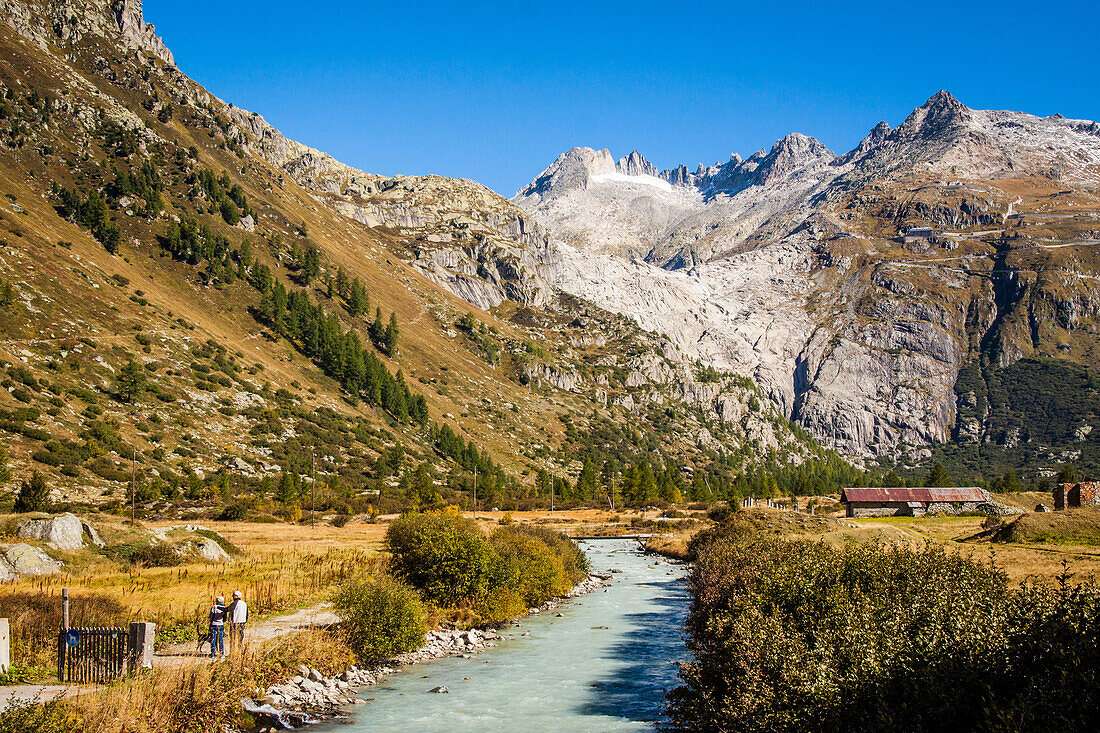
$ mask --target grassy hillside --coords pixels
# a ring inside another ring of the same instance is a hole
[[[12,490],[38,472],[52,489],[54,502],[120,507],[134,498],[144,513],[202,513],[225,506],[225,517],[266,516],[295,519],[314,505],[327,514],[365,513],[470,501],[475,474],[482,503],[512,508],[558,500],[600,503],[633,480],[637,502],[686,497],[704,485],[709,496],[772,486],[746,469],[766,460],[773,473],[810,458],[826,467],[826,453],[759,401],[751,381],[709,375],[705,391],[663,354],[661,339],[575,298],[558,297],[540,308],[505,302],[491,312],[476,310],[422,276],[405,261],[411,246],[407,232],[362,223],[339,213],[252,150],[259,142],[232,123],[232,109],[159,59],[129,48],[91,22],[87,31],[40,46],[0,23],[0,369],[0,430],[6,438],[3,479]],[[733,399],[744,407],[734,421],[715,414],[717,399]],[[638,369],[657,369],[664,381],[632,378]],[[692,481],[692,469],[709,469],[713,480]]]

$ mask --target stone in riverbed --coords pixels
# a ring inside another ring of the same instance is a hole
[[[447,694],[451,691],[445,686],[438,686],[428,691],[432,693]]]

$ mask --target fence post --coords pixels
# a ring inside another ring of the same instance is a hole
[[[0,618],[0,674],[6,674],[10,667],[10,626],[9,619],[5,618]]]
[[[132,622],[129,627],[128,652],[128,672],[134,672],[138,670],[151,668],[154,648],[155,632],[155,623],[147,622]]]

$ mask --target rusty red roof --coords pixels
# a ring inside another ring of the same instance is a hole
[[[989,493],[978,487],[907,488],[847,488],[842,491],[841,502],[917,502],[922,503],[945,502],[981,502],[990,500]]]

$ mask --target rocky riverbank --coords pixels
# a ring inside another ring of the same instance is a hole
[[[298,674],[283,683],[258,692],[255,699],[242,700],[242,707],[256,720],[258,733],[301,727],[344,716],[348,706],[363,704],[356,694],[357,689],[378,684],[388,675],[398,672],[398,668],[448,656],[470,657],[496,645],[502,637],[493,629],[448,630],[439,629],[426,632],[424,645],[418,650],[400,655],[384,664],[370,667],[354,667],[336,676],[326,677],[317,670],[304,666],[299,667]],[[609,573],[592,573],[562,597],[548,600],[539,607],[528,609],[526,616],[556,609],[563,601],[589,593],[607,584],[613,576]],[[523,615],[507,623],[514,626],[522,622]],[[440,688],[437,692],[447,692],[446,688]]]

